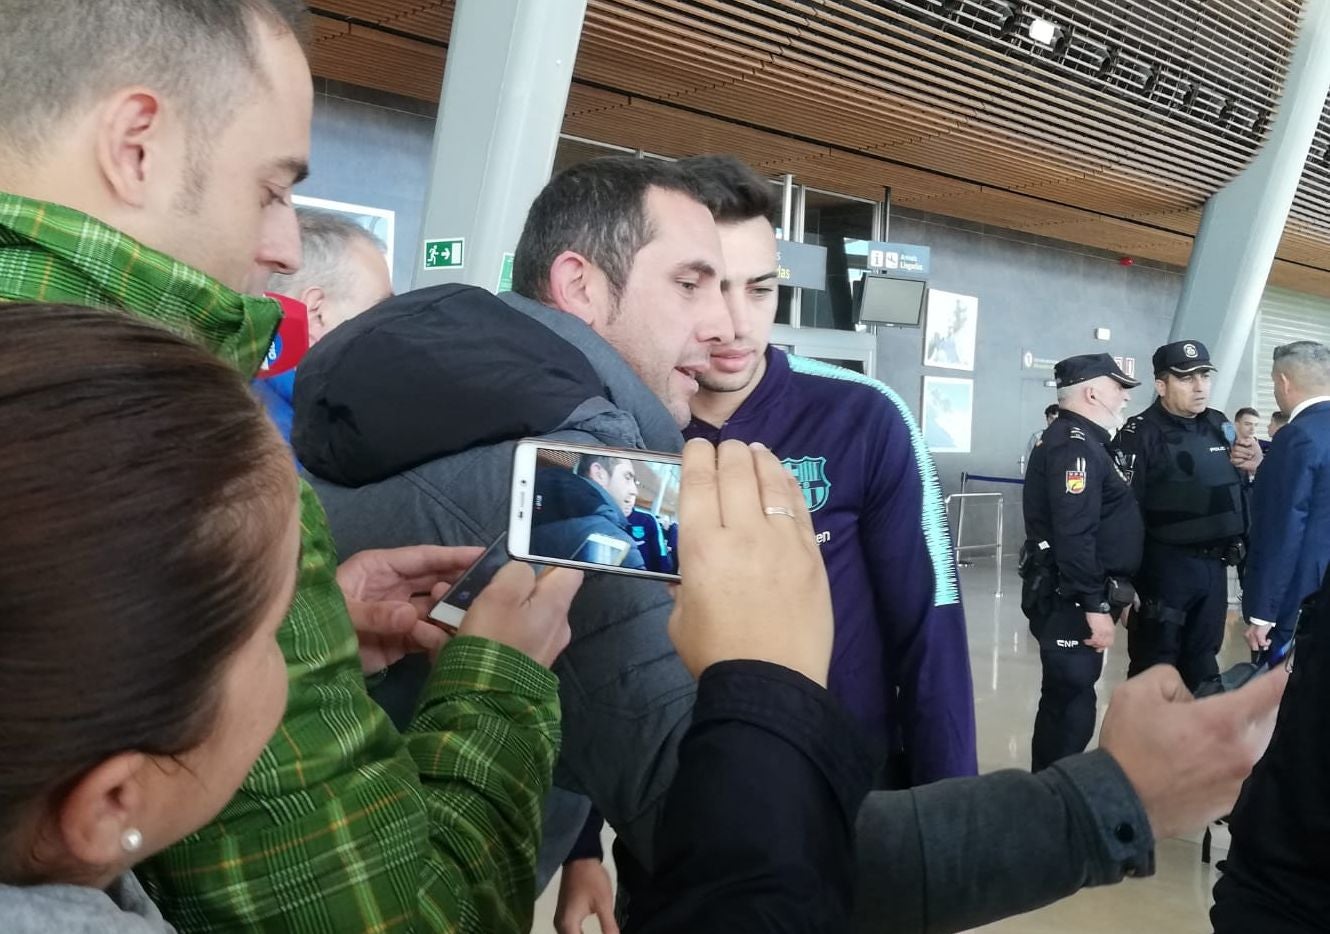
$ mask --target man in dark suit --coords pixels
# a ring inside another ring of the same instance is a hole
[[[1324,739],[1330,732],[1330,659],[1324,628],[1330,623],[1330,577],[1310,600],[1291,662],[1293,673],[1282,701],[1273,741],[1247,781],[1230,819],[1232,841],[1224,872],[1215,888],[1211,920],[1215,934],[1295,934],[1323,930],[1330,913],[1330,746]],[[1264,466],[1257,486],[1267,484]]]
[[[1330,562],[1330,349],[1316,342],[1300,341],[1279,347],[1274,351],[1273,378],[1279,410],[1290,413],[1288,426],[1280,431],[1257,478],[1251,501],[1250,549],[1244,582],[1243,609],[1250,624],[1245,637],[1254,651],[1291,639],[1303,602],[1316,591]]]

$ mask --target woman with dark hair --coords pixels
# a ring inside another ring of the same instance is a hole
[[[5,931],[169,931],[128,870],[132,865],[203,826],[228,802],[275,729],[285,707],[287,676],[275,636],[293,592],[299,544],[296,480],[280,438],[263,417],[234,368],[161,329],[116,314],[58,306],[0,307],[0,430],[5,440],[0,472],[5,507],[0,512],[0,913]]]
[[[8,934],[172,931],[129,870],[204,826],[228,805],[283,717],[289,676],[276,636],[294,591],[300,546],[297,480],[286,448],[235,369],[168,331],[121,314],[53,305],[2,305],[0,311],[0,433],[5,442],[0,464],[0,867],[0,928]],[[530,569],[512,565],[473,606],[462,630],[522,649],[548,665],[568,640],[567,607],[581,579],[575,571],[549,575],[537,585]],[[504,718],[502,688],[494,686],[490,710],[471,718]],[[464,639],[444,650],[466,652]]]

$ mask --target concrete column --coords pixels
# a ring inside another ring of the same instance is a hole
[[[414,261],[414,288],[458,281],[496,290],[506,254],[514,251],[530,203],[550,177],[588,0],[458,0],[449,44],[439,115],[436,125],[424,223]],[[460,238],[461,265],[426,269],[426,254],[431,251],[436,263],[456,263]]]
[[[1266,145],[1242,173],[1206,203],[1169,339],[1199,339],[1207,344],[1217,367],[1211,405],[1226,409],[1269,274],[1330,87],[1330,0],[1306,0],[1288,77]]]

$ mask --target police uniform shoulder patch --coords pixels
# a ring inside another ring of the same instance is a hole
[[[1078,427],[1074,427],[1070,429],[1069,435],[1070,439],[1074,440],[1085,441],[1086,437],[1082,428]]]
[[[1087,478],[1086,462],[1084,458],[1077,458],[1072,469],[1065,471],[1065,489],[1068,494],[1078,495],[1084,492],[1086,488]]]

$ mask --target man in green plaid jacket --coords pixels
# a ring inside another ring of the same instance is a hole
[[[63,302],[124,309],[191,337],[251,376],[263,361],[281,316],[275,301],[254,297],[270,273],[298,267],[300,250],[289,190],[305,174],[313,87],[300,40],[305,10],[297,0],[52,0],[6,3],[0,12],[0,299]],[[541,810],[559,743],[558,685],[549,671],[518,650],[488,639],[461,636],[444,647],[412,724],[399,734],[366,693],[353,622],[336,578],[335,553],[322,509],[306,484],[302,488],[303,558],[298,592],[279,636],[290,676],[290,701],[282,724],[238,794],[213,824],[140,867],[140,874],[168,919],[183,931],[525,931],[531,925]]]

